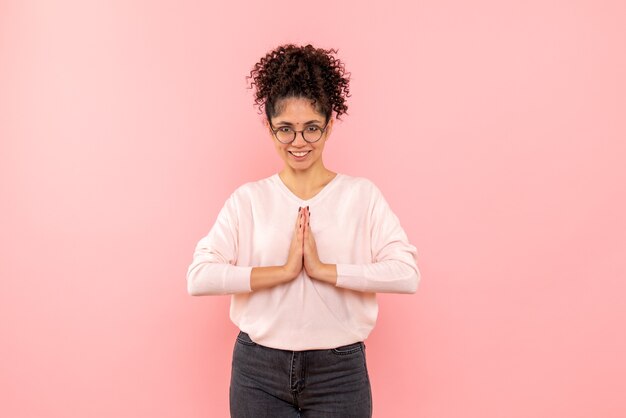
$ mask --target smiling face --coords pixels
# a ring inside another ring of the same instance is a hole
[[[311,143],[305,141],[299,131],[294,142],[287,144],[282,143],[276,139],[267,120],[265,122],[278,154],[285,163],[285,168],[289,167],[295,171],[301,171],[323,167],[322,155],[325,143],[332,129],[333,121],[331,117],[322,136],[318,141]],[[280,101],[278,108],[280,113],[270,120],[274,130],[287,127],[297,131],[308,129],[313,126],[324,129],[325,123],[325,116],[315,110],[309,99],[301,98],[285,98]],[[306,152],[302,157],[297,155]]]

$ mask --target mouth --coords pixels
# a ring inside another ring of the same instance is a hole
[[[301,152],[296,152],[288,151],[288,153],[292,155],[294,158],[298,159],[302,159],[306,157],[311,151],[311,150],[307,151]]]

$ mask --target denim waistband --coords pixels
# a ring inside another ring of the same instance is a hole
[[[365,343],[362,341],[355,342],[336,347],[328,348],[326,350],[330,349],[335,350],[349,350],[356,347],[360,346],[365,349]],[[250,338],[249,334],[243,331],[240,331],[237,337],[237,339],[245,344],[249,344],[262,345],[257,343]],[[264,346],[262,346],[272,350],[303,352],[307,351],[311,351],[324,350],[322,349],[298,350],[290,350],[280,349]]]

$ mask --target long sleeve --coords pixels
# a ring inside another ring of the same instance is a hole
[[[233,193],[227,200],[218,215],[216,220],[209,233],[198,242],[195,249],[192,262],[187,271],[187,289],[189,294],[193,296],[234,294],[235,293],[251,292],[250,279],[252,267],[234,265],[237,261],[238,247],[238,233],[237,208]]]
[[[336,286],[364,292],[397,293],[416,293],[421,276],[416,261],[417,249],[408,242],[408,237],[402,228],[399,220],[378,188],[373,185],[373,197],[370,232],[373,263],[363,264],[355,264],[337,263],[337,282]]]

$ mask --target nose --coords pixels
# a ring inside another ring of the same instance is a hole
[[[300,132],[296,132],[296,136],[292,144],[302,144],[306,145],[307,143],[304,139],[304,132],[302,131]],[[300,140],[298,139],[301,138]]]

